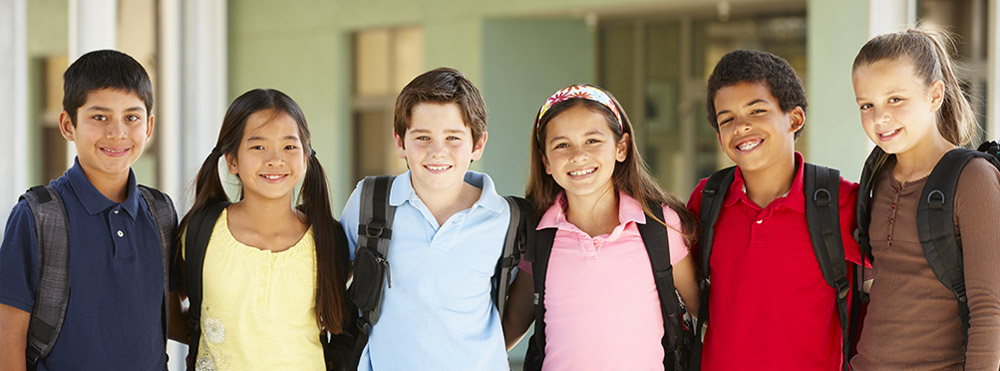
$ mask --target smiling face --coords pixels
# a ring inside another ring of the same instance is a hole
[[[104,88],[90,92],[84,104],[78,108],[75,125],[67,112],[63,111],[60,115],[60,129],[63,136],[75,144],[78,159],[85,174],[90,178],[96,175],[106,176],[110,179],[127,179],[130,167],[141,154],[153,131],[153,117],[146,111],[145,104],[136,94],[120,90]]]
[[[267,109],[254,112],[247,118],[242,138],[237,151],[237,155],[225,154],[229,172],[239,177],[242,183],[244,198],[278,199],[286,197],[290,199],[293,190],[303,176],[306,168],[306,155],[302,145],[298,125],[292,117],[284,112]]]
[[[772,165],[787,162],[794,157],[795,133],[804,125],[805,115],[801,107],[796,107],[787,113],[781,110],[779,102],[771,93],[767,85],[762,82],[753,83],[743,82],[719,88],[714,99],[719,131],[719,140],[725,153],[745,172],[750,172],[767,169]]]
[[[626,160],[628,145],[628,133],[624,134],[620,140],[616,140],[605,116],[583,105],[578,105],[567,109],[548,121],[545,127],[544,160],[545,169],[570,197],[578,197],[601,196],[613,190],[612,176],[617,162]]]
[[[870,139],[888,154],[901,154],[926,145],[941,136],[937,127],[937,112],[943,102],[944,86],[940,80],[934,82],[928,87],[920,76],[915,73],[912,63],[905,60],[882,60],[857,68],[853,74],[853,82],[856,99],[860,111],[863,128]]]
[[[410,115],[410,125],[402,138],[396,133],[394,137],[398,156],[406,160],[411,173],[411,182],[418,195],[427,195],[423,192],[458,192],[461,188],[466,173],[472,161],[481,159],[488,133],[484,132],[478,143],[474,143],[470,128],[464,123],[459,105],[455,103],[419,103],[412,108]]]

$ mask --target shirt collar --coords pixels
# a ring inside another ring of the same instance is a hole
[[[69,182],[74,192],[80,200],[88,214],[93,215],[104,211],[118,204],[108,198],[98,191],[88,179],[80,164],[78,159],[74,159],[74,165],[66,173],[69,179]],[[138,197],[139,198],[137,185],[134,173],[130,168],[129,175],[126,186],[127,197],[125,201],[120,204],[121,206],[131,218],[135,219],[139,205]]]
[[[624,225],[630,222],[634,222],[638,224],[642,224],[646,223],[646,216],[640,204],[637,200],[623,192],[619,191],[619,202],[618,217],[620,225]],[[539,230],[547,228],[556,228],[563,223],[568,223],[565,213],[567,202],[564,191],[561,191],[556,197],[552,205],[546,211],[540,220],[536,229]]]
[[[494,182],[487,174],[469,170],[466,173],[463,181],[481,189],[481,194],[478,200],[473,204],[472,208],[479,206],[498,213],[505,209],[507,202],[497,193]],[[399,206],[408,201],[414,204],[419,197],[413,189],[410,170],[395,177],[391,188],[389,202],[393,206]]]
[[[784,199],[778,206],[788,207],[794,211],[801,213],[805,213],[804,178],[804,160],[802,154],[796,151],[794,157],[796,172],[789,190],[782,198]],[[753,203],[746,194],[745,185],[741,169],[737,166],[734,179],[727,192],[726,199],[724,205],[728,207],[741,200],[753,206]],[[762,206],[766,208],[767,204]]]

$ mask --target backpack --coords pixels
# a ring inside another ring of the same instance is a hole
[[[48,355],[58,338],[65,316],[71,288],[69,280],[69,250],[71,243],[69,233],[69,222],[64,203],[57,190],[52,186],[38,186],[31,187],[18,200],[27,200],[35,222],[40,261],[38,282],[35,291],[35,303],[32,310],[27,334],[26,361],[29,370],[34,370],[40,360]],[[169,268],[174,232],[177,222],[176,212],[169,196],[156,189],[140,185],[138,187],[141,197],[146,201],[153,221],[158,231],[163,267],[163,278],[164,292],[161,316],[164,344],[166,344],[167,326],[167,308],[169,288]]]
[[[664,349],[664,366],[667,371],[688,369],[688,363],[694,342],[694,335],[690,326],[684,322],[685,310],[674,287],[670,250],[666,227],[648,217],[645,223],[636,224],[649,257],[659,300],[664,329],[664,335],[661,341]],[[546,340],[544,315],[546,310],[544,304],[547,267],[557,228],[545,228],[534,232],[534,236],[526,251],[525,260],[531,262],[533,273],[534,288],[535,328],[534,333],[529,340],[529,345],[524,362],[524,370],[536,371],[541,369],[544,361]],[[654,217],[659,220],[664,220],[662,206],[657,202],[651,202],[648,206]]]
[[[363,350],[367,344],[371,329],[378,321],[381,311],[384,281],[391,290],[391,270],[387,257],[392,235],[392,225],[394,218],[395,207],[389,204],[390,191],[395,175],[367,176],[362,183],[357,247],[353,264],[353,281],[348,290],[348,294],[361,313],[357,322],[359,330],[349,369],[357,369]],[[517,266],[525,243],[526,225],[523,215],[529,209],[526,199],[510,196],[504,196],[510,207],[510,219],[502,253],[498,261],[492,283],[491,295],[502,319],[513,269]]]
[[[847,277],[847,268],[840,229],[839,212],[839,190],[840,174],[838,170],[803,162],[804,170],[804,192],[806,196],[806,216],[813,247],[821,271],[826,282],[835,290],[836,300],[843,336],[843,350],[844,354],[843,367],[845,371],[849,369],[852,335],[849,314],[858,312],[852,308],[848,308],[848,297],[851,287],[850,281]],[[699,219],[701,252],[698,263],[702,276],[700,283],[701,296],[696,337],[702,341],[709,319],[710,261],[715,233],[714,227],[722,208],[726,193],[735,177],[735,166],[718,171],[710,176],[702,192],[701,209]],[[698,341],[692,356],[692,369],[700,369],[702,342]],[[859,305],[856,299],[853,306]]]
[[[193,215],[187,226],[184,247],[183,277],[190,304],[188,314],[186,328],[189,348],[187,362],[187,369],[192,370],[196,369],[197,357],[201,334],[200,321],[201,307],[203,299],[203,270],[205,257],[210,238],[216,223],[222,212],[230,203],[229,201],[219,201],[208,206],[200,212]],[[348,306],[345,310],[346,319],[341,334],[328,334],[322,330],[319,334],[320,341],[324,354],[324,361],[327,370],[346,370],[346,363],[356,335],[347,324],[353,322],[352,314],[357,313],[353,307]],[[346,241],[338,241],[338,246],[346,245]]]
[[[928,177],[921,194],[916,217],[919,239],[925,256],[931,268],[941,283],[954,292],[956,296],[964,341],[967,345],[969,324],[969,310],[965,287],[962,249],[956,238],[954,220],[954,200],[960,174],[968,162],[977,157],[986,159],[995,167],[1000,169],[1000,160],[997,156],[1000,146],[994,141],[987,141],[976,150],[957,148],[947,152],[935,166]],[[891,157],[876,146],[866,160],[862,175],[857,206],[858,229],[854,232],[863,256],[873,262],[868,227],[871,220],[870,213],[870,203],[875,181],[882,165]]]

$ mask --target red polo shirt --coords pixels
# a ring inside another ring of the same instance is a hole
[[[761,208],[747,197],[740,168],[736,170],[735,179],[728,190],[716,225],[711,260],[710,318],[703,351],[702,370],[839,370],[842,362],[842,336],[834,291],[824,280],[812,246],[805,215],[805,199],[803,187],[802,155],[796,152],[795,157],[797,172],[788,194]],[[860,253],[852,234],[855,227],[854,214],[858,185],[841,179],[839,197],[841,230],[846,259],[855,262],[860,261]],[[701,193],[708,179],[702,179],[689,199],[688,209],[698,216],[701,204]]]

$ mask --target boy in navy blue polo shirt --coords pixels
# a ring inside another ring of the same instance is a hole
[[[151,82],[144,68],[131,57],[117,51],[103,50],[82,55],[64,73],[64,109],[58,118],[62,135],[74,144],[78,154],[73,167],[51,183],[63,200],[68,218],[70,295],[64,321],[58,339],[47,356],[38,361],[36,369],[165,370],[166,362],[163,328],[161,323],[164,279],[159,235],[148,205],[140,196],[131,166],[141,154],[153,131],[154,120],[150,112],[153,103]],[[0,250],[0,370],[25,370],[26,337],[31,312],[35,304],[38,281],[39,253],[35,222],[28,204],[23,200],[12,209]]]

